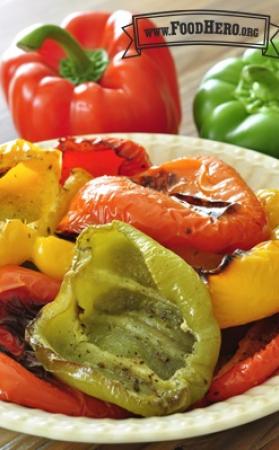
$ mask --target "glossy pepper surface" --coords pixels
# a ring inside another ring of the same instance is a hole
[[[144,416],[168,414],[183,410],[203,396],[210,382],[219,351],[220,332],[212,312],[208,291],[194,270],[179,257],[129,225],[115,221],[103,226],[89,227],[79,236],[73,263],[62,284],[60,292],[53,303],[44,308],[41,315],[29,328],[29,340],[38,358],[46,369],[65,382],[88,394],[123,407],[132,412]]]
[[[279,225],[279,190],[277,189],[262,189],[257,192],[257,197],[260,201],[262,204],[267,215],[269,225],[271,229],[272,230],[276,229]]]
[[[41,235],[47,235],[54,231],[60,198],[60,186],[59,182],[61,170],[61,152],[57,150],[41,148],[24,140],[19,139],[15,141],[1,146],[0,151],[0,199],[1,203],[0,218],[0,224],[6,224],[6,222],[21,221],[25,228],[30,230],[30,240],[34,233]]]
[[[220,62],[210,69],[203,79],[194,100],[194,116],[197,128],[201,137],[229,143],[256,150],[279,158],[279,126],[279,62],[277,58],[263,56],[261,50],[249,49],[240,57],[230,58]]]
[[[11,265],[0,268],[0,399],[29,407],[38,408],[54,413],[59,413],[77,416],[122,418],[127,417],[127,412],[117,407],[88,396],[59,382],[45,372],[36,359],[31,349],[24,340],[25,325],[37,314],[41,307],[55,298],[60,286],[59,282],[41,273],[18,266]]]
[[[0,221],[0,267],[9,264],[21,264],[27,261],[32,261],[44,273],[60,280],[71,264],[72,244],[56,237],[48,235],[53,233],[56,225],[66,213],[73,198],[80,188],[95,176],[103,175],[108,173],[115,174],[133,175],[149,167],[150,163],[149,158],[143,147],[129,140],[117,138],[107,138],[97,137],[93,139],[78,139],[72,138],[60,139],[58,149],[46,149],[21,139],[0,146],[0,198],[1,202]]]
[[[59,182],[61,155],[58,150],[42,149],[25,141],[19,139],[0,147],[0,199],[1,203],[0,220],[0,266],[11,264],[21,264],[30,258],[36,237],[42,235],[47,235],[53,231],[60,200],[60,186]]]
[[[274,374],[279,368],[279,314],[260,321],[253,324],[240,342],[237,350],[233,357],[224,365],[220,369],[215,376],[206,397],[210,402],[221,401],[233,396],[242,394],[249,389],[262,383]]]
[[[73,255],[74,244],[68,241],[59,238],[55,236],[50,236],[46,237],[37,237],[34,243],[32,250],[31,257],[29,256],[28,260],[32,259],[32,261],[41,272],[55,279],[61,280],[70,267]]]
[[[177,159],[151,168],[141,174],[133,176],[131,180],[125,177],[100,177],[92,180],[85,184],[73,199],[66,214],[58,226],[58,230],[65,233],[78,233],[91,224],[109,223],[114,219],[129,223],[167,247],[177,252],[190,248],[202,251],[223,253],[240,248],[247,249],[269,237],[266,217],[263,208],[255,195],[236,171],[231,167],[215,157],[209,156],[200,156]]]
[[[109,404],[88,396],[57,381],[51,382],[46,381],[37,377],[13,359],[4,353],[0,353],[0,399],[31,408],[38,408],[53,413],[74,416],[82,416],[94,418],[106,418],[121,419],[129,417],[129,413],[114,405]]]
[[[72,170],[76,168],[81,168],[94,177],[105,175],[120,175],[131,176],[144,171],[151,166],[149,157],[145,149],[136,142],[127,139],[99,136],[94,138],[75,138],[71,137],[59,139],[59,143],[57,147],[62,153],[63,162],[62,165],[62,182],[69,177]]]
[[[83,12],[72,15],[65,19],[62,27],[47,25],[36,29],[21,39],[18,45],[28,53],[18,49],[14,45],[5,53],[1,66],[1,83],[16,126],[20,135],[30,140],[35,141],[67,135],[77,135],[100,132],[123,131],[130,132],[134,131],[149,132],[176,133],[180,122],[180,104],[174,63],[168,47],[146,50],[140,57],[121,59],[129,44],[129,38],[121,28],[132,23],[132,15],[124,10],[113,13],[93,12]],[[153,24],[148,20],[142,22],[142,27],[149,27]]]
[[[220,267],[216,273],[208,276],[208,285],[212,300],[214,312],[221,328],[231,327],[240,325],[264,318],[279,312],[278,292],[279,290],[279,240],[270,240],[257,245],[247,252],[237,252],[224,260],[224,268]]]

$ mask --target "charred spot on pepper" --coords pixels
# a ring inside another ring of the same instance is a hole
[[[215,268],[211,269],[207,269],[201,268],[197,269],[198,273],[203,277],[206,279],[208,275],[215,275],[223,272],[230,264],[234,259],[237,256],[233,254],[228,254],[230,255],[225,255],[222,259],[219,265]]]
[[[77,307],[77,312],[78,316],[82,315],[84,313],[85,309],[78,304],[77,303],[76,309]],[[82,327],[86,327],[85,326],[82,322],[81,325]]]
[[[32,270],[36,272],[40,272],[39,271],[37,267],[33,262],[29,261],[25,261],[25,262],[21,264],[21,267],[25,267],[24,268]]]
[[[140,391],[140,381],[136,378],[134,381],[133,388],[135,392],[139,393]]]
[[[53,375],[49,372],[45,370],[43,366],[38,360],[36,357],[35,353],[31,347],[31,346],[27,345],[24,353],[22,357],[16,361],[18,362],[24,367],[38,377],[44,380],[53,382],[55,379]]]
[[[75,243],[78,237],[78,233],[66,232],[61,232],[61,233],[58,231],[53,235],[64,240],[66,240],[70,242]]]
[[[216,268],[210,269],[198,268],[197,270],[200,275],[206,279],[208,276],[213,275],[217,275],[223,272],[228,269],[233,261],[239,257],[242,256],[249,254],[249,251],[245,251],[238,249],[231,254],[224,255],[220,263]]]
[[[279,339],[279,314],[274,315],[247,325],[246,327],[236,327],[235,329],[239,335],[237,345],[233,352],[225,358],[223,354],[224,350],[222,347],[214,379],[207,395],[208,400],[213,402],[223,400],[232,396],[241,394],[249,389],[262,383],[274,374],[278,369]],[[223,332],[223,338],[227,335]]]
[[[0,352],[4,353],[11,357],[40,378],[47,380],[49,380],[53,378],[51,374],[45,371],[41,363],[37,359],[33,350],[25,338],[25,332],[27,325],[29,325],[36,316],[41,307],[40,305],[36,304],[31,301],[25,302],[15,297],[15,299],[8,302],[0,302],[0,328],[2,328],[2,336],[0,335]],[[9,346],[3,339],[3,331],[6,330],[9,335],[10,333]]]
[[[132,141],[118,138],[109,138],[97,137],[92,139],[74,138],[69,137],[60,139],[57,148],[62,151],[63,157],[63,164],[61,182],[65,181],[74,167],[80,167],[88,171],[92,176],[113,175],[123,175],[132,176],[150,167],[150,159],[144,148],[140,145]]]
[[[53,375],[49,372],[44,369],[42,364],[38,361],[32,348],[25,343],[25,348],[21,355],[16,355],[8,350],[6,347],[0,345],[0,352],[5,354],[16,361],[25,368],[41,379],[49,381],[53,381],[54,379]]]
[[[41,307],[36,303],[31,301],[25,302],[16,297],[14,299],[7,302],[0,302],[0,324],[8,326],[14,329],[16,332],[24,337],[24,331],[29,321],[33,319],[37,314]]]
[[[142,186],[166,193],[168,193],[170,189],[177,185],[181,180],[175,173],[169,172],[163,170],[158,170],[158,172],[153,174],[147,175],[144,174],[129,178],[134,182]],[[186,183],[186,178],[183,178],[183,182]]]
[[[217,201],[212,199],[186,194],[179,192],[175,193],[171,193],[170,196],[176,199],[182,203],[182,204],[186,204],[199,213],[203,215],[207,215],[213,219],[220,219],[223,215],[235,212],[236,208],[240,205],[237,203],[228,202],[222,201]]]
[[[6,175],[8,173],[9,169],[9,168],[5,169],[0,170],[0,179]],[[3,155],[1,155],[1,158],[3,158]]]

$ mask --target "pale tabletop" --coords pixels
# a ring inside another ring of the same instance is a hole
[[[271,15],[272,23],[279,24],[279,5],[278,0],[236,0],[232,2],[221,0],[143,0],[139,1],[123,0],[0,0],[0,54],[5,50],[17,32],[33,23],[46,22],[58,23],[69,13],[82,10],[103,10],[114,11],[118,9],[126,9],[140,13],[171,10],[192,9],[230,9],[254,13],[259,13]],[[227,450],[279,450],[279,412],[255,422],[230,430],[198,438],[166,443],[119,445],[82,444],[53,441],[43,438],[34,437],[5,430],[0,428],[0,450],[97,450]],[[230,47],[185,46],[172,49],[176,64],[179,80],[183,111],[183,118],[180,133],[187,135],[197,135],[192,118],[192,98],[201,78],[207,69],[217,61],[230,56],[240,54],[242,50]],[[0,96],[0,143],[14,138],[18,135],[14,129],[6,105]]]

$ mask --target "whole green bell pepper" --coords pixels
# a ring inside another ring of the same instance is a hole
[[[208,71],[203,79],[194,99],[193,109],[195,122],[200,136],[204,138],[225,142],[256,150],[279,158],[279,59],[261,55],[261,50],[249,49],[240,58],[230,58],[218,63]],[[269,54],[272,54],[272,47],[269,47]]]
[[[179,257],[128,224],[115,221],[110,224],[89,227],[83,231],[78,239],[72,267],[65,277],[59,294],[29,327],[28,338],[38,358],[47,370],[66,383],[92,396],[120,405],[126,409],[142,416],[161,415],[183,410],[203,396],[208,388],[219,352],[220,332],[213,314],[208,290],[194,270]]]

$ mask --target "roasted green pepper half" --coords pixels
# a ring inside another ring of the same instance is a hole
[[[225,142],[256,150],[279,158],[279,58],[263,56],[261,50],[249,49],[241,57],[230,58],[218,63],[208,71],[203,79],[194,99],[193,109],[195,122],[200,136],[208,139]],[[272,56],[273,47],[269,46],[268,53]],[[279,40],[274,43],[279,49]]]
[[[28,338],[38,358],[47,370],[66,383],[94,397],[117,404],[134,413],[143,416],[162,415],[185,410],[189,405],[203,397],[209,385],[219,351],[220,335],[218,326],[212,312],[211,302],[207,289],[195,271],[179,257],[128,224],[115,221],[110,224],[89,227],[81,233],[78,239],[71,269],[66,275],[58,295],[54,301],[42,310],[41,314],[29,327]]]

